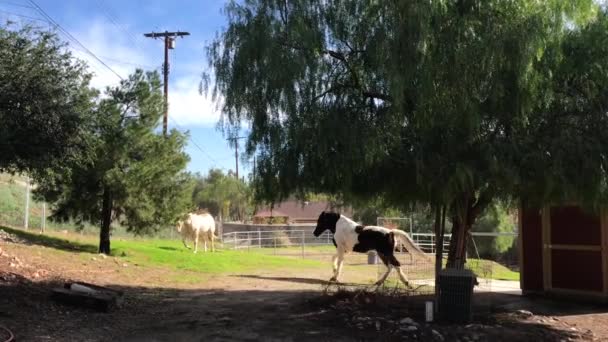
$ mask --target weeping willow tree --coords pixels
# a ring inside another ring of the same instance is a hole
[[[563,52],[564,40],[596,19],[598,9],[592,0],[561,1],[503,0],[406,1],[324,1],[245,0],[241,2],[230,2],[225,9],[228,25],[207,48],[212,74],[214,95],[222,99],[223,123],[227,129],[236,129],[245,121],[252,125],[246,152],[258,154],[256,193],[259,199],[274,201],[294,193],[317,192],[340,194],[346,198],[368,198],[379,195],[394,207],[406,207],[414,203],[429,205],[434,209],[438,234],[442,215],[452,222],[452,237],[448,258],[448,267],[461,267],[465,262],[467,233],[480,214],[497,198],[518,196],[524,187],[537,180],[536,193],[545,193],[548,187],[544,169],[556,162],[555,155],[546,156],[548,141],[531,135],[549,136],[547,124],[563,104],[559,98],[559,75],[566,56]],[[599,167],[595,157],[588,167]],[[565,170],[558,170],[563,179],[568,178]],[[578,65],[573,62],[566,74]]]

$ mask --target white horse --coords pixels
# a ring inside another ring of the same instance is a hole
[[[182,240],[185,247],[189,249],[191,248],[186,244],[186,239],[190,238],[190,239],[194,240],[194,253],[197,253],[199,237],[203,239],[204,247],[204,251],[207,252],[207,242],[210,241],[212,253],[215,251],[214,242],[215,222],[213,218],[210,214],[206,213],[203,214],[189,213],[184,221],[178,221],[177,226],[177,230],[182,236]]]

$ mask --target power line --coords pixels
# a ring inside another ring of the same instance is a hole
[[[25,8],[34,9],[34,7],[23,4],[17,3],[10,1],[0,0],[0,3],[13,6]]]
[[[40,7],[34,0],[28,0],[32,5],[44,18],[48,20],[52,23],[63,33],[67,36],[69,40],[75,43],[81,47],[85,52],[95,59],[106,68],[117,76],[121,81],[124,78],[114,70],[96,55],[92,52],[77,39],[66,30],[57,22]]]
[[[157,69],[161,67],[159,66],[147,65],[141,64],[125,61],[118,59],[101,55],[99,55],[99,57],[104,59],[110,61],[121,64],[134,66],[143,68],[144,69]]]
[[[51,24],[47,20],[40,18],[33,17],[21,14],[3,10],[0,10],[0,13],[4,13],[6,14],[15,16],[27,19],[45,22]]]
[[[196,148],[200,151],[212,162],[216,165],[218,164],[217,160],[215,159],[196,142],[192,136],[193,135],[189,135],[190,140]],[[173,117],[169,117],[170,120],[179,128],[183,131],[186,131],[186,129],[176,121]]]
[[[142,51],[146,51],[143,47],[143,39],[129,31],[117,18],[112,9],[104,0],[97,0],[97,5],[102,11],[108,20],[118,29],[122,31],[132,44]],[[157,58],[156,61],[157,65],[162,66],[161,59]]]
[[[126,27],[120,23],[109,5],[103,0],[97,0],[97,6],[101,9],[108,20],[117,28],[125,33],[127,37],[134,45],[141,50],[145,51],[145,50],[140,43],[144,41],[140,37],[135,35],[130,31]],[[190,134],[189,139],[193,146],[197,149],[208,159],[215,165],[217,166],[218,164],[217,160],[212,157]],[[179,128],[184,131],[187,130],[181,125],[172,117],[170,117],[171,121]],[[159,65],[163,65],[160,63],[160,59],[157,59]],[[123,61],[116,60],[116,62],[122,63]],[[113,60],[110,58],[104,57],[108,60]],[[134,64],[130,63],[124,62],[124,64]]]

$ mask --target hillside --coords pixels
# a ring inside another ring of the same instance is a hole
[[[23,227],[24,223],[24,216],[26,201],[26,178],[18,175],[14,176],[0,173],[0,225],[4,225],[18,227]],[[30,191],[29,216],[29,229],[36,230],[41,228],[43,217],[43,203],[35,200],[33,195]],[[46,218],[46,229],[58,231],[77,231],[76,225],[72,222],[62,223],[50,221],[49,217],[52,212],[52,206],[47,205],[45,214]],[[126,229],[115,223],[112,227],[112,234],[115,236],[133,236]],[[172,226],[153,235],[157,237],[174,238],[176,235]],[[94,235],[98,235],[98,226],[86,223],[81,232],[85,234]],[[35,189],[35,185],[32,185],[32,189]]]
[[[24,222],[24,216],[26,201],[26,178],[21,176],[13,176],[6,174],[0,174],[0,223],[15,226],[22,226]],[[35,201],[30,193],[29,218],[29,228],[39,229],[41,227],[43,207],[42,202]]]

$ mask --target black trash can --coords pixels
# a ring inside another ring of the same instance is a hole
[[[473,291],[474,287],[477,282],[475,274],[471,271],[466,269],[445,269],[440,272],[439,277],[439,315],[441,320],[454,323],[466,323],[472,321]]]

